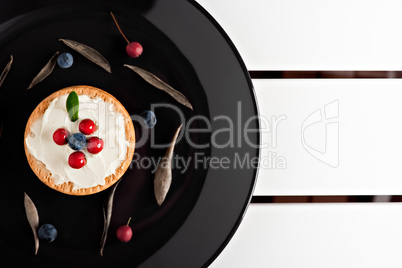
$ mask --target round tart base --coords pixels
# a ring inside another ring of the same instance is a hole
[[[100,192],[110,187],[120,179],[129,167],[133,157],[135,146],[135,133],[133,124],[130,116],[122,104],[114,97],[110,94],[98,88],[90,86],[78,85],[80,86],[73,86],[62,89],[52,94],[43,100],[34,110],[30,116],[27,123],[24,136],[24,145],[26,157],[31,168],[38,178],[49,187],[68,195],[88,195]],[[53,181],[51,172],[47,170],[44,164],[31,155],[27,147],[26,142],[27,136],[32,134],[31,129],[32,124],[43,115],[52,101],[60,96],[67,95],[72,91],[74,91],[79,95],[86,95],[92,98],[99,98],[114,105],[115,111],[121,113],[124,117],[126,139],[129,143],[125,160],[121,164],[116,170],[115,174],[113,174],[105,178],[105,185],[99,185],[89,188],[73,189],[73,182],[64,182],[66,183],[56,185]]]

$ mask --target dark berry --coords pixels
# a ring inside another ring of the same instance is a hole
[[[157,121],[156,117],[153,111],[149,110],[143,111],[140,115],[144,120],[147,128],[152,128],[156,125]]]
[[[38,238],[49,243],[54,241],[57,237],[57,230],[53,225],[49,224],[43,224],[38,230]]]
[[[86,135],[89,135],[95,132],[96,128],[96,126],[94,122],[90,119],[85,119],[81,121],[79,125],[79,131]]]
[[[59,55],[57,59],[57,64],[58,62],[59,67],[64,68],[70,68],[73,64],[73,57],[70,53],[66,52],[64,52]]]
[[[88,140],[87,145],[87,149],[89,153],[96,154],[103,150],[104,145],[104,141],[101,139],[97,137],[92,137]]]
[[[69,134],[67,130],[63,128],[59,128],[54,132],[53,137],[54,142],[59,145],[64,145],[68,143],[68,139],[67,138]]]
[[[85,148],[86,144],[86,139],[84,135],[80,133],[74,133],[74,134],[69,136],[68,139],[68,143],[71,149],[76,150],[78,150],[77,151],[82,149]]]
[[[68,163],[70,166],[71,167],[75,169],[79,169],[86,165],[86,159],[84,153],[80,152],[82,151],[79,151],[71,153],[68,159]]]

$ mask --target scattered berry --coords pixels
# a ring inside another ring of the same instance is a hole
[[[69,136],[68,139],[68,143],[71,149],[79,151],[80,150],[84,148],[85,148],[86,144],[86,139],[84,135],[80,133],[76,133],[74,134]]]
[[[64,52],[59,55],[57,59],[58,66],[65,69],[66,68],[70,68],[73,64],[73,57],[70,53],[66,52]]]
[[[84,153],[80,151],[76,151],[78,152],[74,152],[71,154],[70,155],[68,159],[68,163],[70,166],[71,167],[75,169],[79,169],[86,165],[86,159]]]
[[[94,122],[90,119],[85,119],[81,121],[79,125],[79,131],[86,135],[89,135],[95,132],[96,128],[96,126]]]
[[[153,128],[156,125],[157,121],[156,117],[153,111],[149,110],[145,110],[147,111],[143,111],[140,115],[144,120],[146,127],[149,129]]]
[[[49,224],[43,224],[38,230],[38,238],[49,243],[54,241],[57,237],[57,230],[53,225]]]
[[[88,140],[87,144],[87,148],[88,152],[92,153],[93,154],[98,154],[103,149],[104,145],[104,141],[101,139],[97,137],[92,137]]]
[[[127,53],[130,57],[137,58],[142,54],[143,50],[143,49],[142,45],[138,42],[130,42],[121,29],[113,13],[111,11],[110,13],[120,33],[127,43],[126,50]]]
[[[68,143],[68,139],[67,138],[69,134],[67,130],[63,128],[58,128],[53,134],[53,140],[56,144],[60,145],[64,145]]]
[[[137,58],[142,54],[143,50],[143,49],[142,45],[138,42],[129,42],[126,47],[126,51],[129,56],[133,58]]]
[[[123,242],[127,242],[131,240],[132,236],[132,230],[130,226],[129,227],[130,220],[131,222],[131,217],[130,217],[126,225],[124,225],[120,226],[117,230],[116,235],[119,240]]]

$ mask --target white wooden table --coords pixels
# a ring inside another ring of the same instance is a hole
[[[376,196],[377,200],[388,200],[387,195],[402,195],[402,79],[267,79],[253,79],[261,117],[262,143],[263,148],[261,154],[266,164],[260,168],[254,196],[350,196],[367,195]],[[340,0],[336,1],[318,0],[197,0],[217,20],[233,41],[250,71],[346,71],[385,71],[389,78],[395,77],[396,71],[402,70],[402,2],[389,0]],[[305,267],[373,267],[398,266],[402,264],[401,244],[402,238],[402,203],[389,202],[347,203],[252,203],[234,237],[222,253],[210,267],[218,268],[227,267],[265,267],[282,268]]]

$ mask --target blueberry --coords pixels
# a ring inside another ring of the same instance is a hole
[[[68,143],[71,149],[76,150],[78,150],[77,151],[82,149],[85,148],[86,144],[86,139],[84,135],[80,133],[76,133],[68,137]]]
[[[49,224],[43,224],[38,230],[38,238],[49,243],[54,241],[57,237],[57,230],[53,225]]]
[[[66,52],[62,53],[58,56],[57,61],[58,65],[62,68],[68,68],[72,66],[73,62],[73,57],[70,53]]]
[[[156,125],[157,121],[156,117],[153,111],[149,110],[144,110],[140,115],[144,120],[147,128],[149,129],[154,127]]]

